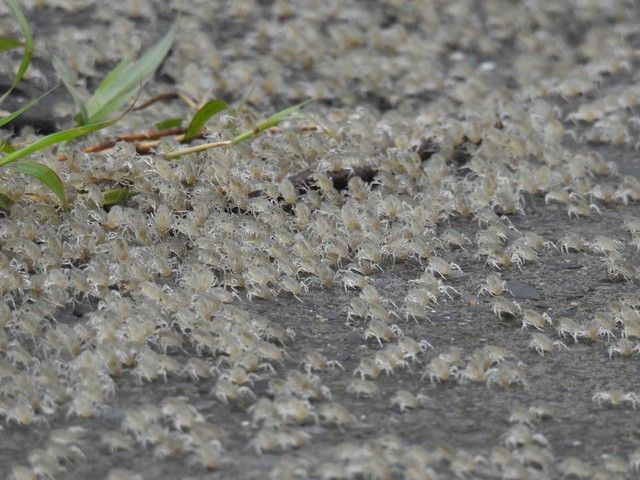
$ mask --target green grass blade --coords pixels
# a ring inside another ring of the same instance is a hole
[[[74,86],[74,75],[67,66],[57,57],[52,57],[52,63],[56,72],[75,103],[78,113],[76,116],[76,122],[81,124],[86,123],[82,120],[86,119],[86,112],[84,106],[86,99],[78,89]]]
[[[236,144],[246,140],[270,128],[277,126],[282,121],[290,116],[304,106],[314,100],[312,99],[287,108],[273,115],[255,127],[240,134],[233,138],[232,143]]]
[[[51,89],[39,97],[29,102],[25,105],[19,109],[5,116],[0,118],[0,127],[1,127],[7,124],[17,117],[36,104],[43,98],[57,88],[56,86]]]
[[[15,162],[10,165],[10,168],[37,179],[43,183],[57,196],[60,201],[62,206],[66,208],[67,200],[63,183],[54,170],[43,164],[31,161],[23,160],[24,161]]]
[[[23,77],[30,63],[33,52],[33,41],[29,27],[17,1],[15,0],[4,0],[4,2],[13,13],[17,20],[21,28],[24,37],[23,48],[23,56],[19,67],[14,77],[14,79],[8,91],[3,94],[0,98],[0,102],[1,104],[13,90]]]
[[[0,152],[3,153],[8,154],[13,152],[17,150],[16,149],[8,143],[4,142],[2,143],[0,143]]]
[[[176,20],[168,33],[153,47],[144,54],[136,61],[120,68],[116,67],[118,73],[113,73],[103,88],[99,88],[85,105],[87,116],[86,120],[92,123],[101,121],[121,106],[134,95],[136,88],[141,86],[156,70],[169,52],[175,39],[178,24]]]
[[[4,36],[0,36],[0,52],[9,50],[20,47],[24,45],[22,41],[13,37]]]
[[[155,129],[160,130],[165,130],[174,128],[178,128],[182,125],[183,119],[182,117],[172,117],[157,123],[154,126]]]
[[[0,192],[0,210],[9,211],[14,202],[11,198],[4,194]]]
[[[88,134],[111,125],[118,121],[122,117],[118,117],[110,120],[73,128],[48,135],[27,146],[13,152],[0,159],[0,167],[4,166],[21,159],[31,154],[53,145],[71,140]]]
[[[130,55],[121,60],[104,78],[101,82],[96,90],[95,94],[100,94],[103,92],[115,82],[116,82],[125,70],[130,66],[132,59]]]
[[[103,206],[110,206],[123,203],[134,196],[140,192],[135,191],[129,187],[123,187],[121,188],[116,188],[107,190],[103,192]]]
[[[184,141],[189,141],[196,137],[206,122],[214,115],[228,108],[228,104],[222,99],[215,99],[207,102],[195,113],[184,135]]]

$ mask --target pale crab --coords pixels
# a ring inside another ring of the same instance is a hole
[[[374,319],[369,322],[369,324],[364,334],[365,340],[372,338],[376,339],[381,348],[383,341],[388,342],[403,334],[402,330],[396,324],[388,325],[383,321],[378,319]]]
[[[614,390],[602,391],[596,392],[591,399],[600,407],[604,404],[608,404],[614,407],[621,405],[628,402],[632,407],[635,410],[640,402],[640,399],[636,393],[632,392],[628,392],[626,393],[621,390]]]

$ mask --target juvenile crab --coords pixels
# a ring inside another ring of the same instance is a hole
[[[365,357],[360,360],[358,367],[354,370],[353,375],[360,375],[361,379],[363,380],[367,377],[374,379],[378,378],[382,372],[382,368],[375,362],[375,360],[369,357]]]
[[[370,321],[364,335],[366,341],[370,338],[375,338],[382,348],[382,342],[388,342],[403,334],[401,329],[396,325],[394,324],[390,326],[381,320],[375,319]]]
[[[640,399],[636,393],[632,392],[625,393],[621,390],[610,390],[608,391],[600,391],[593,395],[592,400],[597,403],[598,407],[602,407],[603,404],[609,404],[613,407],[621,405],[624,403],[629,403],[632,407],[635,410],[640,402]]]
[[[593,472],[593,467],[585,462],[575,457],[568,457],[562,461],[558,467],[564,478],[592,478]]]
[[[503,433],[502,438],[506,447],[512,450],[527,445],[536,444],[542,447],[547,447],[549,444],[548,440],[542,434],[534,432],[524,424],[514,424],[504,435]]]
[[[302,430],[285,427],[276,430],[271,428],[264,428],[258,432],[255,436],[249,443],[253,447],[257,454],[261,455],[266,452],[270,453],[298,448],[308,443],[311,439],[311,435]]]
[[[246,398],[255,399],[255,395],[250,388],[243,386],[239,386],[225,378],[220,378],[217,382],[212,392],[221,403],[227,404],[231,401],[240,401]]]
[[[616,322],[614,318],[604,312],[595,312],[593,319],[593,323],[596,327],[599,335],[608,337],[606,339],[616,338],[613,332],[616,326]]]
[[[430,399],[426,395],[419,393],[416,395],[406,390],[400,389],[390,398],[390,405],[397,408],[400,413],[403,413],[407,410],[412,410],[422,408]]]
[[[376,383],[371,381],[360,379],[353,379],[349,384],[346,389],[348,393],[358,398],[369,398],[376,395],[380,391]]]
[[[324,372],[328,370],[333,370],[337,368],[344,370],[344,368],[340,362],[336,360],[328,360],[324,355],[319,352],[313,350],[308,352],[303,362],[303,366],[307,373],[316,372]]]
[[[592,203],[588,203],[581,200],[575,199],[577,200],[571,200],[567,208],[567,212],[569,217],[574,216],[577,218],[582,217],[590,217],[591,213],[591,209],[595,211],[599,214],[601,213],[599,208],[596,204]]]
[[[587,243],[583,238],[572,232],[567,232],[559,241],[561,252],[568,253],[571,251],[578,252],[582,251],[586,247]]]
[[[404,358],[413,362],[417,362],[420,354],[425,352],[429,348],[434,348],[429,342],[423,339],[419,343],[411,337],[406,335],[398,337],[397,344],[398,347],[402,353]]]
[[[623,242],[614,239],[603,235],[596,235],[591,242],[588,242],[588,246],[593,252],[598,253],[602,255],[610,255],[614,254],[620,255],[619,247],[620,249],[623,245]]]
[[[431,383],[447,381],[455,377],[458,372],[458,367],[447,361],[439,357],[437,357],[432,360],[421,378],[423,380],[428,376]]]
[[[448,229],[442,235],[441,239],[445,246],[453,249],[458,248],[466,251],[465,247],[464,249],[465,244],[469,244],[472,242],[465,235],[453,229]]]
[[[612,358],[613,354],[616,353],[622,356],[626,357],[630,356],[634,353],[640,353],[640,344],[635,344],[627,338],[623,337],[613,344],[609,345],[608,352],[609,358]]]
[[[286,423],[296,423],[301,425],[311,423],[316,423],[318,419],[318,416],[314,408],[308,400],[295,397],[290,395],[288,396],[274,398],[273,404],[279,417]]]
[[[454,269],[462,273],[461,268],[455,263],[451,262],[447,262],[442,258],[434,255],[429,258],[428,264],[426,270],[430,272],[434,275],[438,275],[445,279],[453,275]]]
[[[514,301],[510,301],[503,297],[495,297],[493,304],[493,311],[499,318],[501,321],[503,315],[514,317],[521,311],[521,309],[518,303]]]
[[[406,368],[407,366],[403,352],[399,349],[397,344],[390,344],[375,354],[374,359],[375,363],[384,371],[386,375],[391,375],[396,367]]]
[[[524,375],[518,367],[511,362],[505,362],[495,367],[491,368],[487,371],[486,383],[488,387],[495,385],[505,388],[516,385],[526,387],[527,385]]]
[[[329,402],[320,406],[320,418],[330,424],[337,426],[340,430],[344,430],[344,427],[350,426],[357,423],[356,417],[347,410],[342,404],[335,402]]]
[[[542,314],[532,309],[526,308],[522,310],[522,329],[526,329],[528,326],[532,326],[538,330],[543,331],[547,324],[552,324],[552,320],[546,312]]]
[[[546,353],[552,352],[554,349],[554,347],[563,347],[567,349],[569,348],[561,341],[554,341],[549,337],[542,333],[533,333],[531,339],[529,343],[529,347],[535,349],[542,357]]]
[[[491,274],[486,277],[484,284],[483,282],[478,289],[477,297],[486,292],[492,296],[499,296],[506,292],[512,293],[507,288],[507,282],[498,275],[494,274]]]
[[[356,272],[347,270],[343,272],[342,277],[342,283],[346,293],[349,289],[362,289],[369,284],[369,278]]]
[[[573,338],[575,343],[578,343],[578,339],[585,336],[585,328],[581,325],[576,322],[572,319],[567,317],[561,317],[558,321],[558,325],[557,329],[558,333],[562,338],[566,338],[566,334]]]

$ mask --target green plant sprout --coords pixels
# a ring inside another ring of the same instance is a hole
[[[76,138],[85,136],[114,124],[130,111],[132,107],[115,118],[108,118],[133,97],[153,74],[164,60],[174,44],[178,23],[177,19],[160,41],[134,61],[130,58],[125,58],[105,76],[90,98],[74,86],[74,76],[62,61],[54,57],[52,63],[74,102],[78,112],[74,118],[76,127],[52,133],[20,148],[0,140],[0,168],[7,167],[39,180],[55,194],[61,206],[66,207],[68,203],[63,182],[54,170],[45,164],[24,159],[30,155],[51,146],[63,144]],[[9,90],[0,97],[0,104],[22,79],[29,66],[33,52],[33,42],[31,32],[17,0],[3,0],[16,18],[21,29],[24,40],[8,36],[0,36],[0,52],[23,48],[22,59]],[[254,127],[241,133],[226,141],[199,145],[166,153],[163,157],[170,159],[216,147],[235,145],[278,125],[302,108],[309,100],[285,109],[271,116]],[[203,104],[192,117],[180,140],[185,144],[201,135],[205,124],[211,117],[230,107],[223,99],[213,99]],[[104,207],[124,202],[137,194],[134,187],[118,187],[103,191]],[[0,117],[0,127],[6,125],[33,106],[50,93],[52,89],[13,112]],[[181,127],[183,120],[180,116],[159,122],[155,127],[160,130]],[[13,201],[8,196],[0,193],[0,208],[9,209]]]
[[[84,103],[80,94],[73,86],[69,72],[63,68],[62,63],[54,59],[54,63],[64,83],[80,110],[75,120],[79,126],[48,135],[24,147],[16,149],[7,142],[0,143],[0,153],[4,154],[0,159],[0,167],[8,167],[39,180],[47,186],[57,197],[62,207],[67,207],[67,199],[63,183],[55,171],[42,163],[24,160],[25,157],[51,146],[83,136],[116,123],[124,114],[109,120],[104,120],[126,102],[136,93],[136,88],[152,75],[166,56],[174,42],[177,26],[177,20],[166,35],[152,48],[144,54],[136,62],[126,59],[120,62],[103,80],[92,97]],[[9,90],[0,97],[0,103],[5,100],[24,76],[29,66],[33,53],[33,40],[28,24],[16,0],[3,0],[16,18],[21,28],[24,42],[12,37],[0,37],[0,52],[22,47],[23,53],[21,62]],[[41,96],[29,102],[17,110],[0,118],[0,127],[7,124],[36,104],[53,90],[49,90]],[[129,196],[121,193],[120,188],[105,192],[105,201],[114,203]],[[0,208],[8,209],[12,202],[8,196],[0,193]]]
[[[66,66],[58,59],[54,57],[53,62],[54,66],[75,103],[78,110],[74,120],[78,126],[82,126],[100,122],[104,120],[132,98],[143,84],[150,78],[164,60],[174,43],[178,24],[178,20],[176,20],[165,36],[154,46],[142,55],[137,61],[132,61],[130,57],[124,59],[106,75],[93,94],[88,100],[74,85],[73,76]]]
[[[240,134],[229,140],[202,144],[182,149],[171,151],[164,154],[165,159],[174,159],[188,154],[195,153],[221,147],[234,145],[256,136],[268,129],[277,126],[284,120],[294,114],[304,106],[313,100],[313,98],[282,110],[271,116],[251,129],[247,130]]]

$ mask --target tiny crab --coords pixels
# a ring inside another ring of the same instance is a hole
[[[531,339],[529,343],[529,347],[535,349],[542,357],[546,353],[552,352],[554,349],[554,347],[563,347],[567,349],[569,348],[561,341],[554,341],[549,337],[542,333],[533,333]]]
[[[587,203],[581,200],[571,200],[567,208],[567,212],[569,217],[574,216],[577,218],[582,217],[590,217],[591,213],[591,210],[595,210],[599,215],[601,212],[597,205],[593,203]]]
[[[510,292],[507,288],[507,283],[499,275],[493,274],[489,274],[486,279],[484,283],[480,285],[477,294],[479,296],[485,292],[493,296],[498,296],[502,295],[505,291]]]
[[[526,445],[536,444],[542,447],[547,447],[549,444],[548,440],[542,434],[534,432],[524,424],[514,424],[506,433],[502,435],[502,438],[506,447],[513,450]]]
[[[402,335],[402,332],[396,324],[390,326],[381,320],[373,319],[369,323],[364,335],[366,341],[370,338],[375,338],[382,348],[382,341],[388,342],[396,338],[396,336]]]
[[[182,372],[193,380],[196,381],[213,378],[212,377],[215,372],[219,373],[216,367],[208,364],[203,360],[196,357],[191,357],[186,363],[183,367]]]
[[[623,242],[614,239],[603,235],[596,235],[591,242],[587,243],[589,247],[593,252],[598,253],[603,255],[620,254],[619,248],[623,247]]]
[[[568,457],[562,461],[558,467],[564,478],[592,478],[593,472],[593,467],[587,463],[575,457]]]
[[[511,254],[511,261],[517,265],[520,270],[522,270],[522,265],[526,263],[531,263],[535,262],[538,258],[538,254],[534,248],[527,244],[523,243],[518,243],[508,250]]]
[[[585,336],[585,331],[584,327],[576,322],[570,318],[566,317],[562,317],[558,319],[558,325],[557,329],[558,333],[562,338],[566,338],[566,334],[570,336],[574,339],[574,343],[578,343],[578,339]]]
[[[528,427],[532,427],[535,422],[536,418],[534,414],[528,409],[523,407],[517,407],[511,411],[508,421],[511,424],[524,424],[528,426]]]
[[[227,404],[231,401],[239,401],[246,398],[255,399],[255,396],[251,389],[245,386],[239,386],[225,378],[220,378],[217,382],[212,392],[221,403]]]
[[[546,312],[542,314],[532,309],[526,308],[522,310],[522,329],[526,329],[528,326],[532,326],[537,329],[542,331],[547,324],[552,324],[552,321],[550,317]]]
[[[501,321],[503,315],[515,317],[521,309],[517,302],[512,302],[503,297],[496,297],[493,302],[493,311],[499,318]]]
[[[586,246],[586,242],[583,238],[572,232],[567,232],[559,241],[561,251],[568,253],[571,251],[575,252],[579,252],[583,250]]]
[[[603,312],[595,312],[593,319],[593,323],[596,327],[600,336],[606,336],[608,339],[615,338],[615,334],[613,332],[616,326],[616,323],[615,319]]]
[[[369,285],[369,281],[368,277],[352,271],[346,270],[342,275],[342,282],[345,292],[349,289],[362,289],[366,286]]]
[[[360,379],[353,379],[349,384],[346,389],[349,394],[353,395],[358,398],[369,398],[376,395],[379,391],[377,384],[371,381]]]
[[[447,361],[439,357],[435,357],[430,363],[422,377],[422,381],[428,376],[431,383],[447,381],[455,377],[458,372],[458,367]]]
[[[632,392],[625,393],[621,390],[611,390],[607,391],[600,391],[593,395],[592,400],[594,402],[601,408],[603,404],[609,404],[614,407],[621,405],[624,403],[629,403],[632,407],[635,410],[640,402],[640,399],[636,393]]]
[[[373,358],[366,357],[361,359],[357,368],[354,370],[353,375],[360,375],[361,379],[363,380],[367,377],[374,379],[378,378],[383,371]]]
[[[447,229],[443,234],[441,238],[442,242],[451,249],[458,248],[465,250],[464,245],[471,243],[469,239],[461,233],[453,229]]]
[[[442,258],[434,255],[430,257],[426,270],[430,272],[434,275],[438,275],[445,279],[453,275],[455,269],[462,273],[461,268],[456,264],[452,262],[448,263]]]
[[[329,402],[320,406],[320,418],[327,423],[335,425],[341,430],[342,430],[346,427],[357,423],[356,417],[347,410],[342,404],[335,402]]]
[[[608,350],[609,358],[612,358],[613,354],[616,353],[620,355],[625,357],[630,356],[634,353],[640,352],[640,344],[635,344],[627,338],[623,337],[613,344],[609,346]]]
[[[505,362],[487,370],[486,384],[489,386],[496,385],[504,388],[516,385],[526,387],[526,382],[523,374],[517,366],[510,362]]]
[[[264,428],[258,432],[255,436],[249,443],[253,447],[257,454],[261,455],[266,452],[270,453],[288,450],[298,448],[308,443],[311,439],[311,435],[304,431],[287,427],[284,427],[276,430],[271,428]]]
[[[395,368],[399,367],[402,368],[406,368],[407,364],[403,352],[399,349],[397,344],[391,344],[376,353],[374,359],[375,363],[388,375],[392,374]]]
[[[249,384],[253,386],[253,380],[258,378],[258,375],[248,372],[243,366],[237,365],[232,368],[226,371],[222,374],[220,376],[221,379],[225,379],[230,381],[234,384],[240,386],[244,385]]]
[[[406,390],[400,389],[390,398],[390,405],[397,408],[400,413],[403,413],[407,410],[419,409],[425,405],[430,399],[425,395],[421,393],[416,395]]]
[[[398,338],[397,343],[398,347],[402,353],[404,358],[413,362],[415,362],[418,360],[417,356],[424,352],[429,348],[434,348],[431,344],[425,340],[418,342],[411,337],[406,335],[405,335]]]
[[[273,401],[273,405],[277,411],[278,415],[284,422],[289,423],[305,424],[317,422],[318,416],[314,408],[308,400],[302,399],[292,396],[285,396],[283,397],[278,397]]]
[[[318,352],[313,350],[307,354],[303,363],[303,367],[307,373],[316,372],[324,372],[328,370],[333,370],[337,368],[344,370],[344,368],[340,362],[336,360],[328,360],[325,356]]]

